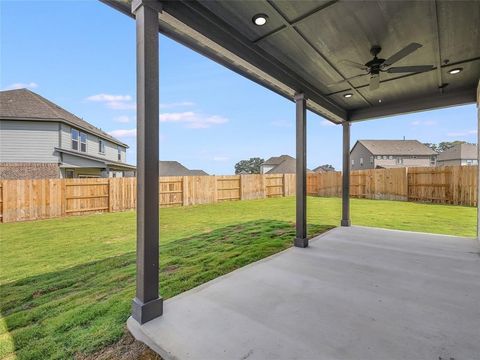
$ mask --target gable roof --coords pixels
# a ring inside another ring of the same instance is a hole
[[[0,91],[0,119],[7,120],[40,121],[59,121],[88,132],[122,146],[128,148],[128,145],[122,142],[100,129],[94,126],[43,97],[27,89],[17,89],[15,90]]]
[[[351,153],[358,143],[362,144],[372,155],[422,155],[426,156],[433,155],[438,155],[435,151],[423,144],[417,140],[358,140],[354,146],[351,151]]]
[[[295,160],[294,158],[288,155],[280,155],[282,156],[275,157],[271,157],[265,161],[262,165],[278,165],[282,163],[283,161],[288,160]]]
[[[463,143],[465,144],[459,144],[440,153],[437,158],[438,161],[456,160],[471,159],[469,160],[477,159],[477,145],[473,144]]]
[[[296,159],[290,156],[286,155],[284,155],[288,157],[279,164],[267,172],[265,173],[268,174],[295,174],[296,172]],[[311,170],[307,168],[307,172],[311,172]]]
[[[162,176],[202,176],[209,175],[205,171],[201,170],[191,170],[187,168],[183,165],[177,161],[165,161],[161,160],[159,163],[159,175]]]

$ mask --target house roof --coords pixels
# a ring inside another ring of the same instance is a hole
[[[281,155],[286,157],[283,161],[267,172],[265,173],[268,174],[291,174],[296,173],[296,159],[290,156],[286,155]],[[313,172],[309,169],[307,169],[307,172]]]
[[[417,140],[358,140],[354,146],[351,151],[351,153],[358,143],[362,144],[369,151],[374,155],[418,155],[422,156],[437,155],[435,151],[423,144]]]
[[[159,172],[160,176],[200,176],[209,175],[205,171],[201,170],[191,170],[187,168],[183,165],[177,161],[164,161],[160,160],[159,163]]]
[[[288,155],[281,155],[277,157],[271,157],[265,161],[262,165],[278,165],[282,163],[283,161],[288,160],[295,160],[294,158]]]
[[[94,126],[43,97],[27,89],[17,89],[15,90],[0,91],[0,119],[6,120],[27,121],[59,121],[93,134],[122,146],[128,148],[128,145],[122,142],[100,129]]]
[[[313,169],[313,172],[328,172],[332,171],[332,172],[336,170],[334,169],[327,169],[323,166],[325,165],[321,165]]]
[[[473,159],[477,159],[477,145],[473,144],[463,143],[465,144],[459,144],[440,153],[437,158],[438,161],[454,160]]]
[[[96,156],[90,155],[85,153],[81,153],[77,151],[70,150],[61,148],[55,148],[56,151],[67,154],[99,162],[103,164],[107,167],[109,167],[113,169],[126,170],[135,170],[136,166],[121,162],[115,161],[110,160]]]

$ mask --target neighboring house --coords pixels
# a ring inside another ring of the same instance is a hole
[[[322,165],[313,169],[313,172],[317,173],[334,172],[335,172],[335,170],[334,168],[323,165]]]
[[[191,170],[187,168],[183,165],[177,161],[164,161],[160,160],[159,163],[159,172],[160,176],[208,176],[209,174],[202,170]]]
[[[478,165],[477,154],[478,154],[477,145],[473,144],[463,143],[465,144],[459,144],[439,153],[437,157],[437,166],[462,165]]]
[[[102,177],[122,177],[126,171],[131,174],[135,171],[135,167],[126,163],[126,150],[128,146],[105,132],[28,89],[20,89],[0,92],[0,179],[57,178]]]
[[[296,173],[296,159],[288,155],[283,155],[276,157],[272,157],[266,160],[261,166],[260,172],[263,174],[292,174]],[[311,170],[307,169],[307,172],[311,172]]]
[[[436,161],[437,153],[427,146],[416,140],[358,140],[355,144],[350,152],[351,169],[356,170],[380,168],[411,167],[427,167],[436,165]]]

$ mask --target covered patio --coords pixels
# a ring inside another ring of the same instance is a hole
[[[166,301],[164,315],[143,325],[131,318],[127,325],[135,337],[148,345],[165,359],[426,359],[476,359],[480,351],[480,308],[477,303],[480,298],[480,253],[475,239],[359,227],[338,227],[312,240],[306,249],[292,248],[221,277]]]
[[[258,358],[340,358],[344,359],[427,358],[473,358],[480,352],[479,282],[480,262],[478,242],[468,239],[351,227],[349,196],[350,162],[350,128],[355,122],[413,112],[474,103],[478,95],[480,67],[480,8],[477,1],[452,2],[448,1],[215,1],[101,0],[137,20],[137,290],[128,326],[135,336],[167,358],[185,359]],[[296,238],[291,240],[296,247],[169,300],[165,306],[159,292],[159,229],[158,186],[159,134],[159,32],[177,41],[294,102],[296,111]],[[309,243],[306,230],[306,131],[307,109],[343,128],[343,182],[341,227]]]

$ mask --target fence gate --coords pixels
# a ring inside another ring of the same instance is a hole
[[[108,179],[88,179],[87,183],[76,180],[69,180],[65,181],[65,213],[68,215],[77,215],[81,213],[92,212],[102,212],[109,211],[110,206],[109,199],[109,192],[110,188]]]
[[[276,175],[266,176],[265,181],[266,196],[267,198],[274,197],[280,197],[284,196],[285,192],[285,187],[284,176],[285,175],[281,174],[280,175]]]

